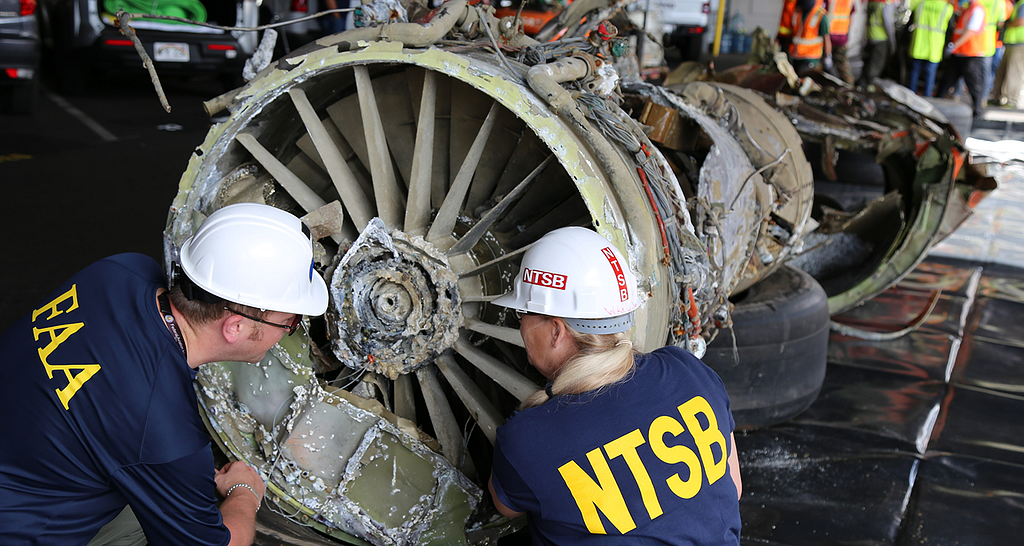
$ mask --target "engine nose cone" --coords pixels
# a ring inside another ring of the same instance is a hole
[[[414,371],[454,344],[463,322],[457,275],[452,272],[444,255],[420,237],[411,238],[399,231],[388,233],[381,222],[374,221],[363,233],[343,257],[332,277],[331,289],[334,296],[332,331],[334,353],[345,365],[358,370],[364,369],[385,375],[392,379]]]

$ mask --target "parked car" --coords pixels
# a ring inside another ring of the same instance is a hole
[[[660,10],[665,33],[663,43],[666,47],[673,46],[679,49],[682,55],[682,60],[698,60],[700,56],[705,33],[713,29],[711,25],[710,15],[712,11],[718,9],[718,0],[651,0],[651,9]]]
[[[38,91],[40,56],[41,49],[36,14],[36,0],[0,0],[0,109],[16,114],[30,114],[33,109]]]
[[[99,0],[44,0],[41,5],[42,31],[45,45],[53,53],[57,87],[64,93],[82,92],[90,78],[99,72],[143,71],[142,63],[133,43],[121,33],[114,15],[116,3]],[[245,61],[254,51],[259,41],[256,32],[230,31],[157,19],[133,19],[131,25],[160,75],[182,75],[215,74],[230,88],[242,83],[240,74]],[[222,26],[255,27],[258,23],[258,8],[255,0],[237,0],[232,2],[196,1],[194,13],[205,13],[205,22]]]

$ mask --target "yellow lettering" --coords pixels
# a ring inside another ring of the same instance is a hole
[[[99,364],[82,364],[52,365],[48,363],[48,358],[59,346],[85,325],[80,322],[55,326],[47,328],[33,328],[33,334],[36,341],[40,340],[41,335],[45,334],[49,336],[49,341],[46,346],[37,349],[41,361],[49,378],[53,380],[55,371],[63,371],[68,381],[67,386],[62,389],[54,389],[57,395],[66,410],[69,409],[69,402],[86,381],[102,368]],[[72,294],[74,290],[74,286],[65,296],[71,293],[75,303],[68,310],[77,308],[77,296]],[[56,309],[56,304],[61,298],[53,302],[42,309],[51,308]],[[62,312],[57,311],[46,320]],[[72,370],[78,370],[78,374],[72,374]],[[37,309],[37,313],[42,311]]]
[[[613,459],[620,456],[625,460],[635,479],[641,493],[643,501],[652,520],[663,513],[655,491],[653,483],[647,470],[644,466],[636,448],[646,443],[639,428],[611,442],[607,443],[604,447],[609,459]]]
[[[66,410],[69,410],[69,402],[86,381],[102,368],[99,364],[75,364],[51,366],[43,362],[49,376],[52,380],[54,371],[64,371],[69,384],[63,389],[54,389],[57,395]],[[80,370],[76,375],[72,375],[71,370]]]
[[[726,440],[718,427],[717,419],[709,403],[703,397],[697,396],[678,407],[684,423],[695,441],[709,484],[713,484],[726,474],[727,458]],[[721,455],[720,460],[716,462],[712,448],[713,444],[718,444]],[[697,418],[698,413],[703,414],[708,422],[708,428],[702,428],[700,422]]]
[[[599,447],[587,453],[587,457],[597,476],[597,483],[573,460],[558,468],[560,473],[578,505],[587,528],[591,534],[607,534],[598,513],[599,509],[623,535],[636,527],[614,477]]]
[[[666,481],[670,489],[679,497],[685,499],[693,498],[701,489],[703,478],[700,461],[695,453],[684,445],[667,446],[664,441],[664,434],[671,434],[677,437],[685,431],[683,426],[676,420],[668,416],[660,416],[652,422],[649,433],[649,437],[652,450],[657,457],[664,462],[670,464],[685,463],[689,470],[689,477],[685,481],[681,479],[678,473],[669,477]]]
[[[41,360],[43,364],[48,366],[47,359],[57,347],[65,341],[72,335],[84,326],[84,323],[73,323],[46,328],[33,328],[33,334],[36,341],[40,341],[40,335],[44,333],[50,335],[50,341],[45,347],[37,349]]]
[[[32,323],[44,312],[49,310],[50,314],[45,320],[50,320],[60,314],[66,312],[70,312],[78,308],[77,285],[73,285],[67,292],[40,308],[33,311],[32,318]],[[69,299],[71,300],[71,305],[67,308],[62,310],[57,307],[57,305]]]

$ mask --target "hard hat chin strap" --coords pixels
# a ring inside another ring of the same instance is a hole
[[[633,312],[612,317],[595,319],[569,318],[560,317],[565,323],[578,332],[588,334],[608,334],[624,332],[632,328],[634,323]]]

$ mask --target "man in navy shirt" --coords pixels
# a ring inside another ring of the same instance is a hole
[[[0,337],[0,366],[5,377],[0,386],[0,526],[0,543],[69,545],[112,540],[112,519],[135,528],[134,539],[151,545],[168,544],[227,545],[250,544],[265,485],[256,470],[238,461],[215,472],[209,438],[199,415],[192,381],[200,364],[218,361],[258,361],[282,336],[294,332],[303,315],[322,315],[328,302],[326,284],[312,267],[312,242],[300,221],[289,213],[262,204],[235,204],[214,212],[181,248],[175,284],[168,291],[162,269],[153,259],[133,253],[106,258],[83,269]]]

